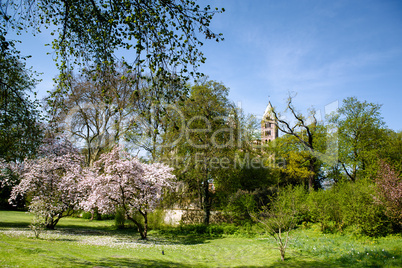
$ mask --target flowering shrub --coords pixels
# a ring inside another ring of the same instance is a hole
[[[380,161],[380,167],[376,177],[376,184],[377,192],[379,196],[379,200],[386,208],[386,212],[387,216],[392,218],[396,220],[400,224],[402,224],[402,179],[395,171],[390,165],[383,161]]]
[[[79,188],[79,184],[83,179],[82,171],[83,159],[67,140],[62,139],[60,140],[47,140],[40,148],[40,158],[31,160],[26,159],[23,163],[23,168],[19,171],[21,179],[19,184],[13,187],[9,201],[11,203],[15,202],[19,196],[27,195],[32,198],[29,210],[34,213],[39,211],[44,214],[44,224],[46,228],[53,229],[61,218],[71,214],[78,206],[83,196]],[[36,208],[39,203],[41,204],[40,209]]]

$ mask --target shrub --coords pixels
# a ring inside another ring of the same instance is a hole
[[[228,204],[225,210],[227,218],[229,219],[229,221],[234,223],[237,225],[242,225],[248,222],[252,222],[249,212],[253,212],[256,207],[256,203],[253,194],[247,191],[242,190],[238,190],[237,192],[229,197]]]
[[[340,182],[331,188],[326,190],[321,190],[314,192],[310,192],[308,196],[308,201],[309,213],[312,221],[320,224],[321,232],[327,232],[342,231],[346,229],[355,231],[353,232],[360,235],[377,236],[386,235],[392,231],[392,226],[385,214],[384,207],[376,202],[374,184],[366,180],[362,179],[355,182]]]
[[[308,200],[310,219],[314,222],[320,223],[320,227],[322,232],[333,232],[337,229],[340,229],[342,225],[341,214],[339,203],[337,199],[337,194],[335,188],[330,190],[319,190],[315,192],[310,192],[308,196]]]
[[[165,215],[164,211],[160,209],[157,209],[151,213],[148,214],[148,227],[151,229],[159,229],[163,227],[164,225],[164,219]]]
[[[114,219],[115,221],[115,226],[119,229],[124,229],[125,227],[125,219],[126,221],[125,213],[124,209],[118,208],[116,208],[116,211]]]
[[[392,225],[389,219],[385,214],[385,208],[375,200],[375,185],[367,180],[362,179],[354,183],[348,182],[340,184],[336,186],[337,192],[337,197],[342,213],[342,222],[344,226],[350,226],[355,225],[359,230],[360,234],[371,236],[382,236],[392,232]]]
[[[289,233],[296,225],[296,218],[297,211],[296,198],[292,194],[293,192],[291,186],[283,191],[279,191],[277,198],[269,205],[271,206],[265,206],[256,213],[251,214],[252,218],[269,234],[275,239],[277,245],[280,252],[281,260],[284,261],[285,259],[285,255],[289,240]]]

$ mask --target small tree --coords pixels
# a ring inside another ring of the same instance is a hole
[[[44,228],[45,227],[46,219],[46,210],[44,209],[45,205],[43,201],[38,200],[33,202],[30,205],[30,212],[34,214],[34,216],[29,227],[34,233],[35,237],[39,239],[40,234]]]
[[[280,251],[281,259],[283,262],[285,259],[285,255],[289,240],[290,239],[289,234],[292,229],[296,226],[297,220],[297,215],[296,202],[294,196],[287,196],[293,192],[284,190],[278,194],[277,198],[270,204],[261,208],[261,210],[257,213],[250,213],[251,217],[257,222],[258,222],[263,229],[274,238],[278,246],[278,250]]]
[[[402,179],[395,171],[390,165],[383,161],[379,161],[380,166],[377,175],[376,180],[377,192],[380,198],[380,202],[386,206],[386,212],[387,216],[397,220],[399,224],[402,224]]]
[[[123,210],[127,219],[133,222],[137,227],[142,239],[147,239],[148,217],[148,213],[154,211],[162,197],[164,189],[172,189],[174,184],[173,179],[176,177],[171,173],[173,169],[159,163],[149,164],[143,164],[123,150],[119,147],[115,147],[110,153],[103,154],[98,161],[95,162],[92,170],[87,176],[85,184],[88,192],[88,197],[82,204],[85,210],[90,210],[96,206],[101,213],[114,213],[117,207]],[[139,222],[135,216],[137,212],[144,218],[144,223]]]
[[[77,207],[82,198],[82,194],[78,187],[82,179],[82,171],[83,159],[68,141],[64,139],[57,140],[53,139],[45,142],[40,148],[39,152],[40,158],[33,160],[25,160],[23,163],[23,168],[20,175],[22,178],[21,182],[12,189],[11,196],[8,202],[13,203],[20,196],[28,195],[32,198],[29,210],[35,214],[39,213],[44,215],[44,226],[49,229],[54,229],[56,225],[61,218],[72,214]],[[38,206],[39,202],[42,205]]]

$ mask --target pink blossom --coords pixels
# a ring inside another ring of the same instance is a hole
[[[96,207],[102,213],[114,213],[117,206],[124,209],[127,218],[136,224],[143,238],[146,238],[146,224],[143,226],[134,220],[133,213],[140,213],[147,223],[147,214],[155,209],[162,198],[164,190],[173,190],[175,177],[172,173],[173,169],[163,164],[158,163],[150,164],[142,164],[138,159],[131,156],[120,147],[116,147],[109,153],[102,155],[99,160],[95,162],[93,168],[87,172],[85,181],[81,184],[88,194],[86,200],[81,203],[82,207],[87,210],[91,210]]]

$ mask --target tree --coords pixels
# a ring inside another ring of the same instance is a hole
[[[385,129],[384,145],[380,149],[379,158],[384,159],[392,166],[395,171],[401,173],[402,171],[402,131],[397,132],[387,129],[386,131]]]
[[[74,65],[82,65],[88,63],[96,66],[100,70],[104,70],[114,65],[117,50],[128,50],[132,56],[126,63],[134,68],[136,73],[150,72],[158,78],[162,77],[165,81],[172,78],[171,74],[173,70],[178,70],[179,78],[185,78],[188,72],[193,75],[198,75],[191,71],[204,62],[205,58],[199,48],[203,44],[197,34],[199,34],[207,39],[222,40],[221,34],[214,34],[209,27],[214,14],[225,11],[216,9],[212,10],[209,5],[203,8],[191,0],[164,0],[150,1],[130,0],[126,1],[118,0],[109,1],[101,0],[97,1],[85,0],[40,0],[32,1],[26,0],[24,1],[7,1],[4,10],[16,13],[6,17],[15,27],[20,28],[31,26],[54,25],[57,29],[52,33],[58,37],[52,43],[59,61],[58,66],[62,74],[62,80],[66,78]]]
[[[349,97],[343,101],[343,106],[339,109],[337,114],[332,117],[331,121],[338,125],[339,149],[339,161],[342,166],[344,172],[351,181],[355,181],[359,176],[363,177],[370,172],[375,173],[371,169],[376,169],[376,161],[379,151],[386,139],[384,128],[385,124],[381,116],[380,111],[381,105],[365,102],[360,102],[354,97]]]
[[[137,98],[134,103],[134,121],[131,128],[126,133],[125,138],[136,147],[146,151],[149,157],[149,160],[154,162],[163,155],[167,143],[166,139],[168,126],[172,120],[170,117],[171,112],[182,105],[187,96],[188,90],[186,85],[179,83],[155,83],[149,78],[141,79],[141,82],[136,93]]]
[[[264,230],[274,238],[278,246],[280,252],[282,262],[285,260],[285,255],[289,240],[289,232],[297,225],[297,215],[300,209],[297,198],[300,198],[300,195],[295,196],[292,194],[298,190],[292,191],[292,187],[288,187],[281,190],[275,200],[273,200],[269,206],[262,207],[258,213],[250,212],[251,218],[257,222]]]
[[[96,206],[101,213],[114,213],[118,207],[124,211],[126,217],[136,225],[142,239],[147,239],[148,223],[148,219],[147,215],[155,209],[162,198],[165,190],[173,189],[175,176],[171,173],[173,169],[161,163],[143,164],[117,146],[111,152],[103,154],[98,161],[94,162],[94,166],[87,176],[84,185],[88,194],[87,198],[82,204],[86,210],[91,210]],[[138,212],[144,219],[144,224],[137,220],[135,216]]]
[[[375,180],[376,184],[377,192],[379,195],[379,199],[381,203],[386,207],[386,215],[394,219],[402,226],[402,180],[400,175],[388,164],[384,161],[380,159],[379,165],[380,167]]]
[[[25,60],[15,48],[15,41],[7,40],[7,24],[4,20],[4,14],[0,8],[0,106],[0,157],[8,161],[22,161],[27,157],[33,157],[42,139],[43,131],[41,125],[41,117],[39,109],[39,104],[37,100],[32,100],[29,95],[33,94],[32,90],[37,82],[32,72],[25,67]]]
[[[296,142],[295,145],[298,150],[302,152],[305,159],[308,163],[308,171],[302,173],[306,174],[308,179],[307,184],[310,190],[312,190],[319,187],[318,174],[318,160],[316,154],[320,148],[318,144],[319,136],[323,132],[316,119],[314,110],[310,111],[310,116],[307,118],[297,111],[293,105],[292,101],[292,97],[288,97],[287,108],[291,113],[295,120],[294,124],[281,118],[280,114],[273,108],[271,111],[273,117],[279,130],[286,134],[294,137]],[[293,154],[293,161],[297,158]],[[300,161],[300,159],[296,161]]]
[[[21,182],[12,189],[10,200],[11,203],[18,199],[18,195],[25,195],[31,198],[29,209],[33,212],[40,212],[44,217],[46,229],[54,229],[59,220],[63,217],[71,215],[78,206],[82,198],[82,193],[79,186],[83,178],[82,171],[83,158],[66,139],[54,139],[52,140],[46,140],[44,144],[39,149],[39,158],[31,160],[24,160],[24,168],[20,175],[22,178]]]
[[[221,178],[224,178],[223,173],[228,171],[230,165],[233,165],[233,157],[228,153],[236,148],[236,127],[238,127],[236,117],[237,111],[234,106],[228,99],[228,89],[221,83],[205,80],[191,87],[189,97],[185,100],[183,105],[174,111],[171,117],[173,122],[170,125],[168,132],[171,146],[167,158],[177,159],[177,171],[179,179],[186,183],[187,193],[192,201],[198,199],[200,208],[204,209],[204,223],[208,225],[212,204],[212,192],[210,188],[212,184],[218,185]]]
[[[68,135],[78,144],[84,144],[84,150],[86,157],[86,164],[89,166],[93,164],[105,150],[112,147],[124,138],[127,131],[131,129],[135,121],[136,104],[138,96],[138,90],[136,84],[139,78],[132,73],[127,73],[127,68],[123,67],[112,69],[108,72],[100,72],[83,69],[80,75],[70,76],[70,82],[53,90],[47,99],[51,123],[55,129]]]

